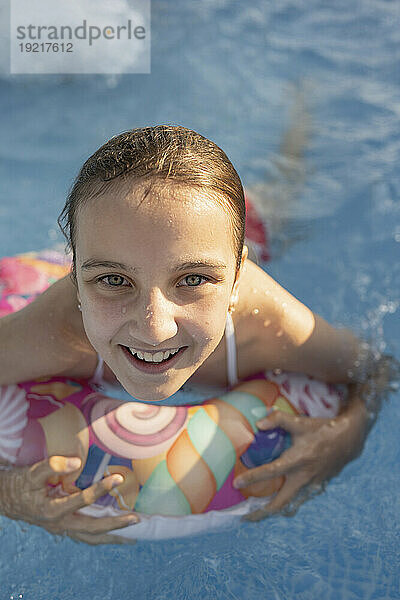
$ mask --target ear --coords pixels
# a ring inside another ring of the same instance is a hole
[[[238,291],[240,276],[243,271],[244,266],[248,255],[248,247],[244,244],[243,248],[240,267],[236,275],[236,278],[233,286],[230,300],[229,311],[233,311],[234,307],[238,300]]]

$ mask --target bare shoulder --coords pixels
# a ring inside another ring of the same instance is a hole
[[[46,376],[63,375],[74,377],[89,377],[93,371],[96,360],[95,354],[84,332],[81,316],[76,304],[76,292],[72,282],[66,277],[53,284],[34,301],[21,310],[2,318],[0,322],[0,384],[7,384]]]
[[[240,278],[237,308],[233,314],[236,336],[238,359],[238,375],[239,379],[263,370],[278,368],[287,368],[294,349],[301,345],[309,336],[314,326],[314,316],[311,310],[299,301],[261,268],[251,261],[247,260]]]
[[[44,338],[46,342],[45,346],[48,351],[50,350],[52,358],[47,357],[47,363],[51,369],[51,375],[63,375],[75,378],[90,378],[93,372],[96,362],[96,354],[87,337],[84,328],[81,313],[78,308],[75,286],[69,277],[65,277],[54,284],[31,305],[35,312],[32,320],[44,324]],[[52,315],[46,321],[45,314]]]
[[[238,309],[233,314],[234,322],[237,333],[238,373],[239,379],[258,372],[277,368],[307,374],[332,383],[349,381],[350,376],[348,370],[353,369],[359,353],[359,342],[350,330],[334,327],[305,305],[255,264],[248,260],[239,284],[239,296]]]

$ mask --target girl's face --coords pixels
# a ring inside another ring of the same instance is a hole
[[[199,190],[175,184],[162,185],[158,182],[146,195],[143,184],[116,181],[100,196],[88,202],[78,213],[76,244],[76,276],[85,330],[92,345],[107,363],[123,386],[134,398],[144,401],[161,401],[173,395],[216,348],[223,336],[229,304],[237,289],[239,273],[235,281],[235,258],[230,220],[227,211],[209,195]],[[180,350],[172,358],[159,352]],[[248,254],[244,247],[242,266]],[[152,359],[161,362],[147,362]]]

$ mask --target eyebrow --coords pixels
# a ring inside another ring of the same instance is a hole
[[[86,271],[99,268],[104,268],[119,269],[125,271],[136,273],[138,270],[121,262],[93,259],[87,259],[81,266],[82,269]],[[174,271],[181,271],[189,269],[205,268],[220,269],[226,269],[227,265],[224,263],[219,261],[197,260],[175,265],[171,270]]]

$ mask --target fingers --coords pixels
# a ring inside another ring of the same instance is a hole
[[[38,489],[43,489],[51,477],[55,475],[64,475],[76,471],[80,468],[81,462],[80,458],[74,457],[53,456],[35,464],[29,468],[29,475],[33,490]]]
[[[304,417],[304,416],[293,415],[279,410],[274,411],[266,418],[262,419],[256,423],[257,427],[262,430],[266,430],[273,429],[277,427],[280,427],[292,434],[298,434],[303,433],[306,431],[313,430],[321,425],[326,419]]]
[[[105,478],[89,487],[79,492],[76,492],[64,497],[52,499],[50,513],[51,511],[50,517],[60,517],[68,513],[76,512],[79,509],[94,503],[99,498],[106,494],[112,489],[123,483],[124,479],[119,473]]]
[[[136,514],[130,513],[129,514],[112,517],[92,517],[81,514],[75,514],[62,520],[62,528],[69,535],[72,533],[87,533],[94,535],[104,534],[117,529],[121,529],[139,522],[139,518]]]
[[[290,501],[294,499],[307,482],[301,477],[297,478],[293,477],[286,480],[283,486],[272,500],[266,505],[260,509],[244,516],[242,520],[254,522],[261,520],[281,511]]]

